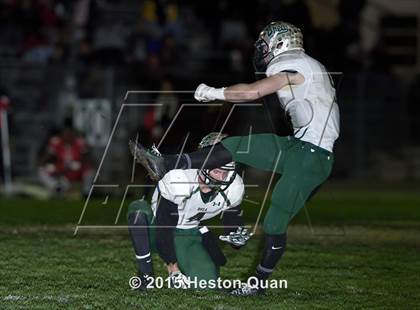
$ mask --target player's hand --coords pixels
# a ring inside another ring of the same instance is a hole
[[[244,246],[249,239],[253,235],[249,233],[247,229],[243,227],[238,227],[236,231],[232,232],[228,235],[220,235],[219,238],[221,240],[229,243],[237,247]]]
[[[194,98],[198,101],[203,102],[209,102],[215,100],[213,93],[214,88],[207,85],[203,83],[201,83],[197,88],[194,94]]]

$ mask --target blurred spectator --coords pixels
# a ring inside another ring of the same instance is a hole
[[[11,1],[5,13],[9,20],[6,24],[6,29],[20,38],[19,51],[24,61],[34,63],[46,63],[50,61],[59,62],[67,55],[65,50],[68,44],[66,35],[63,35],[66,31],[65,23],[67,18],[67,10],[63,1],[57,0],[55,1],[49,0],[27,1],[24,0],[20,1]],[[11,26],[15,28],[13,32]]]
[[[162,10],[157,1],[146,0],[143,5],[140,24],[140,33],[144,34],[146,41],[146,49],[149,54],[159,54],[161,47],[161,38],[163,34],[163,29],[162,25],[163,21]]]
[[[22,49],[23,49],[23,60],[27,62],[34,63],[47,63],[53,54],[54,49],[50,46],[46,36],[42,33],[38,31],[29,31],[25,36]]]
[[[49,191],[51,196],[63,194],[67,191],[77,182],[81,182],[81,190],[83,195],[87,195],[93,180],[93,171],[90,164],[88,156],[88,148],[84,139],[77,136],[73,129],[71,119],[66,119],[64,128],[59,135],[55,135],[49,138],[47,149],[41,160],[41,166],[39,169],[39,177],[41,182]]]
[[[165,11],[166,19],[165,30],[165,34],[169,34],[178,43],[182,42],[185,38],[185,31],[184,26],[182,22],[179,17],[179,8],[177,4],[175,3],[168,3],[166,6]]]
[[[65,78],[63,87],[58,94],[57,101],[58,102],[52,101],[53,108],[54,113],[51,113],[51,123],[54,123],[54,127],[59,128],[61,124],[63,124],[65,120],[73,115],[73,112],[78,99],[77,84],[76,77],[72,74],[68,74]]]
[[[164,2],[148,0],[143,3],[138,30],[132,35],[134,42],[131,43],[132,55],[132,59],[137,62],[142,62],[155,67],[159,67],[163,65],[167,66],[173,64],[178,58],[177,51],[184,38],[184,27],[178,16],[178,5],[174,2]],[[153,67],[153,72],[155,71]]]

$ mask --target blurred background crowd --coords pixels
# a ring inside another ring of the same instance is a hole
[[[306,52],[320,61],[331,71],[336,84],[342,120],[342,131],[336,147],[336,165],[333,176],[337,179],[378,179],[392,181],[420,180],[420,94],[420,4],[415,0],[394,1],[390,0],[262,0],[250,1],[228,0],[199,1],[149,0],[140,1],[78,0],[0,0],[0,96],[7,104],[0,104],[1,111],[6,111],[10,144],[11,169],[0,169],[3,180],[10,171],[15,184],[41,183],[48,188],[48,195],[55,195],[67,190],[72,182],[79,182],[82,193],[87,195],[91,182],[130,182],[131,161],[127,151],[127,140],[139,136],[145,144],[158,143],[163,137],[161,149],[177,151],[188,135],[187,150],[192,150],[201,137],[210,131],[220,129],[230,106],[197,108],[188,105],[177,115],[180,104],[193,102],[192,94],[173,90],[193,90],[201,81],[218,87],[240,82],[249,82],[255,79],[252,63],[253,45],[261,29],[272,20],[288,21],[303,29]],[[271,131],[287,135],[288,127],[279,113],[269,113],[277,108],[268,98],[267,111],[255,109],[242,109],[233,113],[225,130],[231,134]],[[168,135],[163,135],[176,114],[177,119]],[[5,157],[5,143],[0,156]],[[98,167],[102,169],[95,177]]]

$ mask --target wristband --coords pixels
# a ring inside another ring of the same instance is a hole
[[[210,93],[212,97],[216,100],[225,100],[225,96],[224,93],[225,87],[221,88],[211,88]]]

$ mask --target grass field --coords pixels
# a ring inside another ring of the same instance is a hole
[[[130,291],[127,280],[136,272],[130,242],[125,229],[79,230],[77,236],[72,236],[84,202],[62,201],[0,200],[2,214],[0,220],[0,309],[31,308],[49,309],[66,307],[85,309],[101,308],[180,309],[340,309],[413,309],[420,308],[420,293],[418,281],[420,270],[420,194],[414,189],[379,189],[371,186],[349,190],[345,188],[326,188],[308,204],[306,212],[301,212],[290,227],[288,250],[272,278],[288,280],[288,289],[269,290],[265,296],[254,298],[236,298],[220,292],[208,291],[183,291],[164,289],[151,291],[146,294]],[[231,279],[245,279],[256,262],[256,253],[260,252],[260,239],[257,235],[247,246],[239,251],[224,247],[229,263],[221,269],[221,277]],[[119,204],[115,201],[109,203],[108,208],[92,207],[89,215],[99,223],[107,222]],[[244,214],[246,221],[251,224],[259,210],[248,203]],[[164,276],[164,266],[158,258],[154,256],[154,266],[158,275]],[[101,206],[98,200],[93,206]]]

